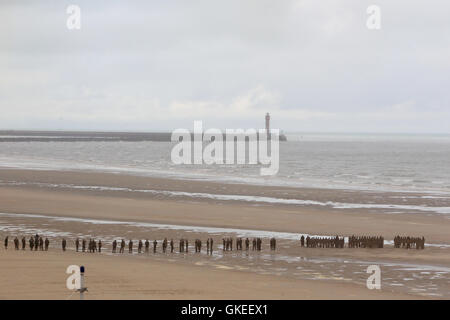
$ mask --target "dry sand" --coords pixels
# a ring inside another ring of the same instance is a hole
[[[428,242],[450,244],[450,219],[443,215],[423,213],[386,213],[364,209],[333,209],[326,207],[252,204],[236,201],[194,200],[190,198],[168,198],[146,194],[117,191],[88,191],[59,188],[49,188],[32,185],[14,187],[0,187],[0,211],[20,213],[37,213],[57,215],[166,223],[223,227],[232,227],[278,231],[299,232],[321,235],[381,234],[391,240],[396,234],[405,234],[415,236],[425,236]],[[361,203],[368,200],[381,202],[384,194],[378,194],[374,197],[371,193],[321,189],[301,189],[239,185],[128,176],[116,174],[19,170],[0,170],[0,181],[41,182],[56,184],[65,184],[139,188],[145,188],[159,190],[183,190],[187,192],[200,192],[272,196],[288,193],[300,197],[322,201],[339,200],[343,202],[351,200]]]
[[[66,289],[66,280],[68,276],[65,272],[69,265],[84,265],[86,269],[86,285],[89,291],[86,295],[86,299],[410,299],[414,296],[369,290],[353,284],[339,284],[307,280],[294,280],[287,278],[229,270],[220,270],[199,266],[178,265],[173,263],[164,263],[127,256],[107,256],[94,254],[52,251],[46,252],[36,252],[7,250],[0,249],[0,271],[0,299],[79,299],[79,295]]]
[[[65,268],[71,264],[84,264],[89,271],[89,298],[96,299],[360,299],[422,298],[422,290],[436,290],[439,294],[425,297],[446,298],[450,296],[448,273],[439,271],[414,274],[415,289],[401,283],[411,275],[407,271],[390,267],[389,263],[413,266],[419,264],[446,269],[450,268],[449,248],[431,248],[421,251],[386,248],[378,250],[299,249],[296,241],[280,241],[276,255],[264,258],[224,255],[213,261],[205,256],[167,257],[146,258],[134,255],[118,256],[80,254],[70,251],[63,253],[55,249],[57,236],[51,239],[53,247],[50,252],[0,251],[0,298],[21,299],[63,299],[70,294],[65,287]],[[99,173],[11,170],[0,170],[0,181],[17,183],[0,186],[0,212],[9,213],[155,223],[195,226],[218,227],[327,235],[346,235],[357,234],[382,235],[389,240],[398,234],[425,236],[428,242],[450,244],[450,219],[438,214],[412,213],[391,214],[370,210],[337,210],[326,207],[256,204],[239,201],[222,201],[160,196],[122,191],[76,190],[72,188],[52,187],[48,184],[64,184],[136,188],[228,194],[300,197],[322,201],[382,201],[383,195],[363,192],[238,185],[196,181],[182,181]],[[118,225],[86,225],[81,222],[54,222],[18,216],[13,218],[0,217],[1,223],[26,227],[29,231],[35,228],[69,233],[72,247],[73,236],[88,235],[106,239],[104,244],[108,245],[113,236],[144,240],[150,229]],[[394,282],[380,291],[368,290],[363,281],[367,276],[362,268],[366,262],[387,263],[382,275]],[[189,237],[192,243],[196,236],[206,241],[207,234],[151,230],[151,234],[158,239],[165,237]],[[300,262],[277,261],[282,256],[301,258]],[[215,235],[216,246],[225,234]],[[316,263],[321,259],[333,259],[331,263]],[[9,232],[0,231],[2,239],[5,235],[16,236]],[[334,269],[342,269],[342,276],[336,276]],[[324,279],[329,281],[307,280],[312,274],[314,279]],[[348,264],[345,259],[353,260],[354,264]],[[297,272],[302,266],[305,270]]]

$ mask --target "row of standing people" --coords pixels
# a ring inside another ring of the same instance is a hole
[[[29,249],[32,251],[39,251],[37,250],[44,251],[48,251],[49,246],[50,242],[48,238],[45,239],[37,234],[35,236],[31,236],[29,240],[28,241],[29,245]],[[19,249],[25,250],[26,248],[26,241],[27,243],[26,237],[22,237],[20,241],[17,235],[13,240],[15,250],[21,250]],[[6,236],[4,242],[4,246],[7,251],[9,243],[9,238],[10,237]]]
[[[223,238],[223,251],[232,251],[233,249],[233,238],[229,237],[230,238]],[[262,247],[262,239],[260,238],[253,238],[251,242],[252,242],[252,251],[261,251]],[[243,245],[244,241],[243,238],[237,238],[236,241],[236,250],[241,251],[239,250],[243,250]],[[271,238],[270,241],[271,250],[275,250],[276,246],[276,242],[275,238]],[[245,242],[245,250],[248,251],[250,250],[250,239],[246,237]]]
[[[118,249],[118,253],[124,253],[126,245],[126,243],[124,239],[119,240],[121,241],[114,240],[112,243],[112,253],[117,253],[117,249]],[[146,252],[147,254],[150,250],[150,242],[148,239],[144,242],[141,240],[138,241],[138,253]],[[128,252],[131,253],[133,252],[133,248],[134,244],[133,240],[130,239],[128,243]],[[165,252],[167,248],[167,239],[165,239],[163,243],[163,251]],[[153,252],[156,252],[157,242],[155,239],[152,244],[153,244]],[[171,252],[173,252],[173,240],[171,240]],[[144,248],[145,245],[145,250]]]
[[[316,248],[344,248],[345,244],[345,238],[337,236],[333,238],[327,237],[313,237],[301,235],[300,239],[301,247]],[[384,248],[384,238],[381,236],[355,236],[353,235],[348,237],[348,248]]]
[[[311,237],[302,235],[300,239],[301,247],[316,248],[344,248],[344,237],[337,236],[333,238],[327,237]],[[355,236],[348,237],[348,248],[383,248],[385,239],[381,236]],[[425,243],[425,237],[396,236],[394,239],[394,248],[408,248],[424,249]],[[88,243],[86,239],[82,239],[76,238],[75,243],[76,251],[89,252],[102,252],[102,240],[89,239]],[[48,250],[50,242],[48,238],[37,235],[31,236],[28,241],[30,250],[35,251],[39,250],[44,251]],[[245,250],[250,250],[250,242],[251,242],[253,251],[261,251],[262,243],[261,238],[253,238],[252,241],[248,238],[236,238],[236,250],[243,250],[243,243],[245,243]],[[126,243],[124,239],[119,241],[114,240],[112,244],[112,252],[124,253]],[[175,248],[173,238],[169,241],[166,237],[162,242],[162,252],[166,253],[169,249],[172,254]],[[26,237],[22,237],[21,240],[16,236],[13,241],[16,250],[26,250]],[[138,241],[138,253],[149,252],[151,243],[148,239],[144,242],[141,240]],[[189,240],[181,238],[179,242],[179,253],[189,252]],[[223,251],[233,251],[233,238],[223,238]],[[207,247],[207,253],[212,255],[214,242],[212,238],[208,238],[206,243]],[[195,252],[201,252],[202,242],[199,238],[194,241]],[[273,236],[270,240],[270,250],[276,250],[276,240]],[[132,240],[128,241],[128,251],[132,253],[134,244]],[[64,237],[61,242],[63,251],[66,251],[67,242]],[[153,252],[156,253],[158,241],[154,239],[153,244]],[[5,250],[8,248],[9,238],[7,235],[4,241]]]
[[[76,238],[75,243],[76,252],[88,252],[93,253],[97,252],[101,253],[103,244],[101,240],[89,239],[90,240]],[[46,238],[44,239],[38,235],[29,238],[29,245],[31,250],[38,250],[47,251],[49,246],[50,241]],[[124,239],[119,241],[115,240],[112,243],[112,253],[124,253],[126,245],[130,254],[133,252],[134,242],[130,239],[127,245]],[[166,237],[162,242],[162,252],[165,254],[170,246],[170,252],[173,253],[175,248],[173,238],[169,242]],[[141,240],[138,241],[138,253],[146,252],[150,252],[150,243],[148,239],[144,242]],[[181,238],[179,242],[179,253],[189,252],[189,240]],[[206,244],[208,254],[212,254],[214,241],[212,238],[208,238]],[[253,239],[253,250],[261,250],[261,239]],[[202,246],[202,242],[200,239],[196,239],[194,244],[195,246],[195,252],[201,252]],[[233,239],[227,237],[227,245],[224,244],[224,250],[232,250]],[[17,236],[13,240],[16,250],[20,250],[20,242]],[[63,237],[61,244],[63,251],[66,251],[67,245],[67,240]],[[241,238],[237,240],[237,249],[242,251],[242,240]],[[9,237],[6,235],[4,242],[5,249],[8,249],[9,241]],[[21,242],[23,251],[26,247],[26,238],[22,237]],[[153,252],[157,252],[157,240],[153,240]],[[247,237],[246,245],[248,250],[249,242]]]
[[[128,252],[131,253],[133,252],[134,242],[130,239],[127,245],[124,239],[120,240],[121,241],[114,240],[112,244],[112,253],[124,253],[126,245],[128,246]],[[175,245],[173,239],[169,241],[166,237],[162,242],[162,252],[165,253],[170,250],[170,253],[173,253],[175,249]],[[140,240],[138,242],[138,253],[150,253],[150,242],[148,239],[144,241]],[[188,239],[183,238],[179,240],[179,253],[189,253],[189,243]],[[212,254],[213,250],[213,239],[208,237],[207,244],[207,253]],[[202,244],[201,240],[197,239],[194,241],[195,252],[201,252]],[[156,253],[158,243],[156,239],[152,243],[152,248],[154,253]]]
[[[397,248],[404,248],[408,249],[412,248],[419,249],[424,249],[425,243],[425,238],[423,237],[419,237],[401,236],[398,236],[394,237],[394,247]]]
[[[214,241],[212,238],[208,238],[206,242],[207,252],[207,254],[212,254],[213,252],[213,245]],[[200,239],[196,239],[194,245],[195,243],[195,251],[196,253],[200,253],[202,248],[202,242]]]
[[[344,246],[345,242],[343,236],[342,238],[338,236],[334,237],[335,238],[325,237],[312,237],[308,236],[305,238],[303,234],[300,239],[301,247],[314,248],[344,248]]]
[[[101,253],[103,244],[101,240],[96,241],[96,240],[91,238],[88,243],[85,239],[80,240],[78,237],[75,241],[75,245],[77,253],[80,249],[82,252],[86,252],[86,248],[88,252],[93,253],[97,252]],[[64,252],[66,250],[66,246],[67,242],[64,238],[62,241],[62,248]]]
[[[353,235],[349,237],[348,243],[348,247],[351,248],[383,248],[384,246],[384,237],[380,236],[355,236]]]
[[[89,240],[85,239],[76,238],[75,243],[76,252],[88,252],[93,253],[97,252],[102,253],[103,241],[90,238]],[[29,246],[31,250],[38,250],[38,249],[47,251],[49,246],[50,241],[46,238],[36,235],[29,238]],[[124,253],[126,246],[128,247],[128,251],[132,254],[134,245],[133,240],[129,240],[127,245],[124,239],[118,240],[120,241],[114,240],[112,243],[112,253]],[[166,237],[162,242],[162,252],[165,254],[170,246],[170,252],[173,253],[175,248],[173,238],[169,241]],[[148,239],[144,242],[141,240],[138,241],[138,253],[146,252],[150,252],[150,242]],[[232,237],[223,239],[223,251],[232,251],[234,241]],[[253,238],[252,243],[252,251],[261,251],[262,247],[262,238]],[[179,252],[181,253],[188,252],[189,246],[188,240],[182,238],[179,242]],[[207,253],[212,254],[214,241],[212,238],[208,238],[206,243],[207,249]],[[201,252],[202,242],[199,238],[194,241],[195,252]],[[236,238],[236,250],[243,250],[243,244],[244,240],[241,238]],[[270,238],[270,247],[272,251],[276,249],[276,238]],[[66,251],[67,247],[67,241],[64,237],[61,242],[62,251]],[[15,248],[18,250],[20,247],[20,240],[15,236],[14,241]],[[250,238],[245,238],[245,248],[248,252],[250,248]],[[22,237],[21,242],[23,251],[26,247],[26,238]],[[7,235],[4,241],[5,250],[8,248],[9,238]],[[156,252],[158,243],[156,239],[153,242],[153,252]]]

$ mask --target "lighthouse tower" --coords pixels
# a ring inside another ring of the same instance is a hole
[[[266,113],[265,120],[265,128],[268,135],[270,131],[270,117],[269,113]]]

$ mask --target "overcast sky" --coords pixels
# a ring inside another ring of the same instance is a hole
[[[446,0],[319,0],[263,0],[95,1],[31,1],[1,0],[0,8],[0,129],[60,129],[149,131],[179,128],[192,128],[194,120],[204,120],[204,128],[261,128],[264,124],[264,113],[271,112],[273,127],[290,131],[450,133],[450,1]],[[375,3],[381,8],[381,30],[370,30],[366,27],[367,15],[366,8]],[[81,7],[81,30],[68,30],[66,9],[71,3]]]

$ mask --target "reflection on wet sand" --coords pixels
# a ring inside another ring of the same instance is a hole
[[[100,238],[103,243],[102,254],[112,255],[111,244],[114,239],[149,239],[158,241],[158,249],[156,253],[147,253],[139,254],[135,250],[133,257],[180,263],[188,263],[200,266],[225,270],[236,270],[288,277],[326,281],[351,282],[365,286],[368,275],[366,271],[369,265],[379,265],[382,270],[382,286],[384,290],[434,297],[450,297],[449,266],[437,264],[419,264],[403,259],[392,259],[378,255],[382,251],[401,250],[390,247],[383,249],[370,249],[371,256],[356,257],[352,254],[356,251],[365,249],[319,249],[301,248],[299,242],[300,234],[254,230],[215,228],[119,221],[114,221],[19,214],[1,213],[0,236],[29,236],[39,234],[49,238],[51,247],[60,249],[62,237],[68,239],[68,250],[74,250],[74,238]],[[263,251],[223,251],[222,237],[263,237]],[[162,253],[161,242],[165,237],[172,239],[189,238],[189,253],[181,253],[177,250],[173,253]],[[215,247],[212,255],[208,255],[204,249],[199,253],[194,253],[193,243],[195,238],[204,239],[215,236]],[[449,249],[447,245],[427,247],[426,254],[432,255],[436,252],[439,256]],[[269,251],[269,237],[277,237],[277,251]]]

